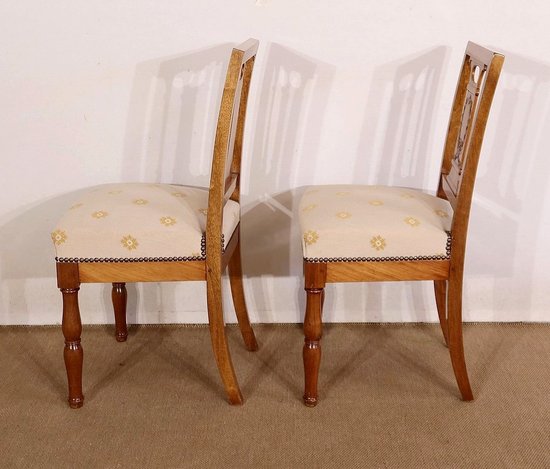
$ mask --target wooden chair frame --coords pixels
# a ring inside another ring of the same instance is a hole
[[[254,352],[258,347],[248,316],[243,287],[240,245],[240,223],[236,228],[226,247],[222,250],[223,209],[228,199],[240,202],[240,182],[242,147],[249,88],[258,44],[258,40],[250,39],[233,49],[228,67],[217,124],[209,192],[206,232],[206,260],[162,262],[57,262],[57,281],[63,297],[63,311],[62,330],[65,338],[64,357],[68,379],[70,407],[77,408],[83,405],[82,379],[83,351],[81,343],[82,328],[78,302],[78,293],[81,283],[112,283],[112,299],[115,316],[115,332],[117,341],[122,342],[127,340],[126,307],[126,282],[202,281],[206,281],[209,326],[215,358],[230,404],[242,404],[243,400],[228,349],[222,305],[221,276],[228,266],[232,296],[240,329],[247,349]]]
[[[466,51],[454,98],[440,172],[437,196],[449,201],[454,211],[451,229],[451,259],[433,260],[364,262],[304,262],[305,289],[307,297],[304,324],[305,343],[303,350],[305,377],[304,403],[308,406],[316,406],[318,399],[318,377],[321,357],[322,313],[325,287],[326,283],[417,280],[433,280],[438,314],[445,341],[448,346],[455,376],[463,401],[473,400],[473,396],[467,372],[464,354],[462,326],[462,293],[464,260],[469,216],[476,173],[485,129],[496,86],[503,65],[504,57],[469,41]]]

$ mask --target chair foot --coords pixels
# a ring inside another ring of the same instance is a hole
[[[230,404],[233,405],[237,406],[242,405],[244,404],[244,400],[240,391],[239,389],[237,393],[231,393],[231,395],[228,394],[228,399]]]
[[[304,394],[303,399],[305,406],[310,407],[314,407],[316,406],[318,401],[316,397],[310,397],[305,395]]]
[[[79,397],[69,398],[68,400],[70,408],[75,409],[81,408],[83,406],[84,402],[84,397],[82,396],[83,397]]]

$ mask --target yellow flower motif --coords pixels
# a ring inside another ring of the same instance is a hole
[[[316,208],[317,206],[317,204],[310,204],[302,209],[303,212],[308,212]]]
[[[401,196],[402,198],[406,198],[408,199],[413,198],[415,197],[411,194],[406,193],[402,193]]]
[[[68,209],[72,210],[76,209],[84,205],[82,204],[84,203],[78,203],[73,205]]]
[[[149,202],[147,200],[143,199],[137,199],[133,201],[134,204],[139,205],[145,205]]]
[[[304,233],[303,237],[306,245],[310,245],[316,243],[319,237],[318,233],[316,231],[310,230]]]
[[[90,215],[94,218],[99,219],[106,217],[108,214],[108,212],[102,211],[95,211],[97,212],[94,212]]]
[[[51,233],[51,238],[52,240],[55,245],[60,245],[66,241],[67,239],[67,234],[62,230],[55,230],[55,231]]]
[[[383,205],[383,201],[379,200],[373,200],[369,201],[369,204],[373,206],[379,206]]]
[[[335,193],[336,196],[345,196],[350,194],[350,192],[348,191],[340,191]]]
[[[383,250],[386,246],[386,240],[380,236],[376,236],[371,239],[371,246],[378,251]]]
[[[208,211],[206,208],[202,208],[197,210],[202,214],[206,216]]]
[[[448,216],[449,216],[447,212],[443,210],[435,210],[435,212],[439,217],[444,218],[448,218]]]
[[[123,237],[120,242],[121,242],[122,246],[129,250],[129,251],[137,249],[139,245],[138,241],[130,235]]]
[[[405,223],[412,227],[416,227],[420,225],[420,221],[413,217],[406,217],[404,220]]]
[[[340,212],[336,214],[337,217],[341,219],[347,219],[351,217],[352,216],[351,213],[347,212]]]
[[[172,196],[180,198],[186,197],[187,194],[183,193],[185,192],[178,191],[176,191],[171,193]]]
[[[168,227],[173,225],[176,224],[176,219],[173,217],[167,216],[165,217],[161,217],[160,220],[161,224]]]
[[[111,190],[113,191],[109,191],[108,194],[112,195],[119,194],[123,192],[122,190]]]

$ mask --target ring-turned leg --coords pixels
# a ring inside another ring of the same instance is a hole
[[[128,336],[126,319],[127,297],[126,283],[112,283],[112,300],[115,318],[115,337],[118,342],[122,342],[126,341]]]
[[[463,343],[462,320],[462,277],[449,279],[447,302],[448,314],[448,345],[454,372],[463,400],[468,401],[474,400],[468,376],[465,360]]]
[[[446,344],[449,345],[448,332],[447,307],[447,280],[434,280],[434,287],[436,303],[440,324],[444,338]]]
[[[68,380],[69,395],[68,401],[71,408],[78,408],[83,405],[84,397],[82,391],[82,382],[83,350],[81,344],[81,334],[82,328],[78,302],[78,295],[79,287],[74,288],[61,288],[63,299],[63,312],[62,329],[65,339],[64,358]]]
[[[240,236],[239,236],[235,250],[229,262],[228,267],[229,276],[232,295],[235,310],[240,330],[247,350],[252,351],[256,351],[258,347],[254,332],[251,326],[245,300],[243,284],[240,244]]]
[[[322,306],[324,298],[324,289],[318,288],[306,288],[307,299],[306,302],[306,310],[304,322],[304,329],[305,341],[303,349],[304,374],[305,378],[305,389],[303,398],[306,406],[312,407],[316,405],[318,400],[318,379],[321,356],[321,350],[320,341],[322,334]]]
[[[230,404],[243,404],[243,398],[237,380],[230,355],[226,336],[222,302],[221,275],[216,275],[212,272],[208,272],[207,277],[207,300],[209,323],[212,345],[216,361]]]

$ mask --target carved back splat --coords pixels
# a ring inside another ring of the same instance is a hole
[[[455,216],[469,211],[474,182],[484,133],[493,97],[505,56],[493,52],[469,41],[466,51],[454,99],[443,156],[438,192],[438,196],[448,199],[455,212]]]

